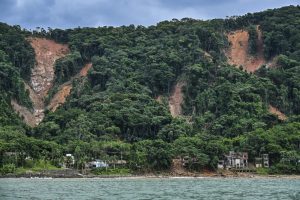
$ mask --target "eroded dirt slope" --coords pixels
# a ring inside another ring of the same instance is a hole
[[[257,50],[256,55],[255,57],[249,54],[248,52],[248,48],[249,44],[248,45],[249,36],[248,32],[244,30],[239,30],[232,32],[228,34],[228,39],[231,44],[231,46],[227,54],[229,64],[235,65],[238,67],[242,65],[244,69],[248,72],[253,72],[257,70],[260,66],[266,64],[270,67],[272,67],[275,65],[274,63],[276,59],[272,59],[269,63],[264,58],[263,42],[262,33],[259,28],[259,26],[256,26],[256,29],[258,37],[256,42]],[[276,115],[281,120],[286,120],[287,118],[285,115],[276,108],[270,105],[269,106],[269,112]]]
[[[16,113],[18,113],[21,118],[23,118],[23,120],[27,125],[32,126],[32,127],[36,125],[34,114],[26,107],[19,105],[15,100],[11,100],[11,104],[14,109]]]
[[[67,97],[70,95],[72,87],[72,83],[67,83],[60,86],[58,91],[51,100],[48,106],[47,105],[47,109],[51,110],[52,112],[56,111],[57,108],[64,103],[65,103]]]
[[[54,65],[56,60],[66,55],[69,51],[68,46],[66,45],[59,44],[51,40],[46,39],[42,38],[27,38],[33,48],[35,52],[36,59],[36,63],[31,73],[31,80],[29,84],[25,83],[25,88],[29,91],[31,100],[33,104],[33,111],[30,111],[29,109],[19,105],[14,101],[11,102],[14,109],[23,117],[25,122],[30,126],[34,126],[38,124],[43,120],[44,116],[45,103],[44,102],[46,96],[49,90],[53,86],[54,76]]]
[[[269,106],[269,112],[277,116],[278,118],[279,119],[283,121],[287,120],[287,116],[276,108],[270,105]]]
[[[181,104],[183,103],[183,98],[182,87],[186,84],[183,82],[178,82],[175,86],[173,91],[170,97],[169,98],[169,106],[171,114],[174,117],[176,117],[182,114]]]
[[[245,30],[239,30],[232,32],[228,34],[228,40],[231,44],[230,48],[227,53],[227,56],[229,64],[236,65],[237,67],[242,66],[248,72],[253,72],[257,70],[261,65],[266,64],[266,60],[264,59],[263,48],[263,43],[262,34],[258,26],[257,25],[256,29],[258,37],[257,40],[257,53],[255,57],[250,55],[248,52],[249,42],[248,43],[249,37],[249,33]]]
[[[188,171],[188,170],[184,168],[183,164],[181,159],[173,159],[172,161],[171,170],[171,174],[175,176],[189,176],[193,175],[193,173]]]
[[[55,71],[54,65],[56,60],[60,58],[65,56],[69,51],[68,46],[66,45],[59,44],[51,40],[46,39],[42,38],[29,38],[30,43],[34,49],[36,57],[36,65],[32,71],[31,80],[31,84],[32,88],[38,96],[45,97],[53,84],[54,76],[54,69]]]
[[[65,83],[59,87],[58,91],[50,101],[49,106],[48,104],[47,109],[52,111],[53,112],[61,105],[65,103],[66,99],[70,94],[72,89],[72,81],[76,78],[84,77],[87,76],[88,72],[91,68],[92,67],[92,63],[88,63],[82,68],[80,72],[69,81]]]

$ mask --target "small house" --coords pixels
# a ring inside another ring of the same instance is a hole
[[[264,167],[265,168],[269,168],[269,155],[267,154],[262,154],[261,157],[256,157],[255,160],[255,167],[258,168]]]
[[[89,168],[104,168],[109,166],[106,161],[102,161],[102,160],[97,159],[88,163]]]
[[[248,166],[248,153],[246,152],[238,152],[230,151],[228,155],[224,155],[224,160],[219,160],[218,164],[218,168],[221,169],[231,169],[236,168],[234,169],[247,168]]]
[[[219,168],[217,169],[224,169],[224,162],[225,164],[224,160],[219,160],[218,163],[217,167]]]
[[[110,166],[111,166],[115,167],[113,168],[120,167],[127,165],[127,161],[125,160],[113,160],[108,162]]]

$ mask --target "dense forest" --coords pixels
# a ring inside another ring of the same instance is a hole
[[[72,153],[75,157],[77,168],[81,168],[87,161],[98,158],[105,159],[125,159],[128,163],[128,170],[146,172],[170,170],[174,158],[189,157],[189,170],[216,170],[218,160],[231,150],[249,152],[249,162],[264,153],[269,154],[270,164],[269,173],[300,173],[300,6],[291,6],[257,13],[205,21],[186,18],[179,20],[163,21],[154,26],[131,26],[111,27],[60,29],[38,29],[31,32],[27,30],[1,23],[0,29],[0,164],[3,173],[20,168],[32,167],[36,163],[45,162],[56,167],[62,162],[66,153]],[[24,84],[30,79],[30,73],[35,63],[35,53],[28,40],[29,37],[47,38],[69,46],[71,53],[55,62],[55,86],[49,93],[49,98],[61,84],[72,80],[72,89],[67,101],[54,112],[48,110],[42,122],[36,128],[26,125],[11,106],[11,99],[31,109],[32,103]],[[255,26],[259,25],[263,35],[264,57],[272,66],[264,65],[254,72],[248,73],[240,67],[228,64],[226,53],[231,45],[227,38],[229,32],[241,29],[249,31],[249,54],[255,56],[257,51]],[[171,116],[168,100],[179,82],[182,86],[183,101],[181,113],[177,116]],[[87,76],[76,80],[72,79],[86,63],[92,63],[92,67]],[[269,111],[270,105],[281,111],[287,118],[283,120]],[[10,157],[6,152],[18,152]],[[30,163],[26,158],[31,157]]]

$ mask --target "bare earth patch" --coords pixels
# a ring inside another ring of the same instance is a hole
[[[171,170],[170,174],[173,176],[194,176],[195,174],[185,169],[182,163],[181,159],[173,159],[172,162]]]
[[[19,105],[15,100],[11,100],[11,104],[16,113],[22,118],[23,118],[23,121],[28,125],[32,127],[36,125],[35,120],[34,114],[26,107]]]
[[[78,74],[71,78],[71,80],[70,80],[59,87],[58,91],[50,101],[49,106],[48,104],[47,109],[52,111],[53,112],[61,105],[65,103],[67,97],[71,94],[72,86],[72,81],[76,78],[84,77],[87,76],[88,72],[92,67],[92,63],[89,63],[85,65]]]
[[[36,65],[32,70],[31,81],[31,85],[33,89],[39,96],[44,97],[46,96],[50,88],[52,87],[54,78],[54,69],[55,71],[54,65],[56,60],[64,56],[69,53],[68,45],[59,44],[51,40],[46,39],[42,38],[29,38],[30,43],[34,49],[36,57]]]
[[[47,108],[53,112],[61,105],[65,103],[66,99],[70,94],[72,88],[72,84],[70,83],[60,86],[58,91],[51,100]]]
[[[183,100],[182,87],[186,84],[182,82],[178,82],[175,86],[171,96],[169,98],[169,106],[171,114],[174,117],[176,117],[182,114],[182,111],[181,106],[183,102]]]
[[[269,106],[269,112],[277,116],[278,118],[279,119],[283,121],[285,121],[287,118],[287,116],[276,108],[270,105]]]
[[[248,52],[249,42],[248,43],[249,37],[249,33],[245,30],[239,30],[232,32],[228,34],[228,40],[231,44],[231,46],[227,53],[227,56],[229,64],[236,65],[237,67],[242,66],[248,72],[253,72],[257,70],[260,66],[266,64],[266,60],[264,59],[263,48],[263,43],[262,34],[257,25],[256,29],[258,35],[257,42],[257,54],[255,57],[250,55]]]
[[[32,70],[31,76],[31,80],[30,84],[25,83],[25,87],[29,92],[29,96],[33,104],[33,111],[23,106],[21,106],[15,101],[11,101],[11,103],[16,112],[21,116],[28,125],[32,126],[36,126],[43,120],[45,108],[54,111],[61,105],[65,103],[66,99],[70,94],[72,87],[72,82],[74,78],[78,78],[86,76],[92,65],[91,63],[86,64],[79,73],[75,76],[69,81],[60,86],[58,91],[50,101],[49,105],[46,108],[45,102],[45,98],[52,87],[53,87],[55,75],[54,73],[55,69],[54,67],[56,60],[65,56],[69,53],[69,49],[67,45],[59,44],[54,41],[43,38],[28,38],[28,40],[34,49],[36,58],[36,64]]]
[[[91,68],[92,67],[92,63],[89,63],[85,65],[81,70],[79,74],[79,76],[83,77],[87,76],[88,72]]]
[[[68,45],[59,44],[51,40],[46,39],[42,38],[27,38],[35,52],[36,63],[34,67],[31,72],[31,79],[30,84],[25,83],[25,87],[29,92],[29,96],[33,104],[33,112],[30,112],[29,109],[25,109],[25,107],[19,105],[14,101],[11,102],[13,107],[24,119],[27,124],[31,126],[35,126],[39,124],[43,120],[44,116],[45,103],[44,102],[46,96],[49,90],[53,86],[54,76],[54,65],[56,60],[64,56],[69,53]]]

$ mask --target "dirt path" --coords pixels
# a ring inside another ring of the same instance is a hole
[[[169,98],[169,106],[171,114],[174,117],[176,117],[182,114],[181,103],[182,105],[183,101],[182,87],[186,84],[182,82],[178,82],[175,86],[172,94]]]
[[[228,40],[231,44],[231,46],[227,53],[227,56],[229,64],[235,65],[238,67],[242,65],[244,69],[248,72],[253,72],[257,70],[261,65],[266,64],[266,60],[264,59],[262,34],[259,28],[259,26],[256,26],[257,36],[258,34],[257,43],[257,55],[254,57],[250,55],[249,56],[248,50],[249,42],[248,44],[249,36],[249,35],[247,31],[243,30],[239,30],[232,32],[228,34]]]
[[[287,116],[276,108],[270,105],[269,106],[269,112],[277,116],[278,118],[279,119],[283,121],[287,120]]]

